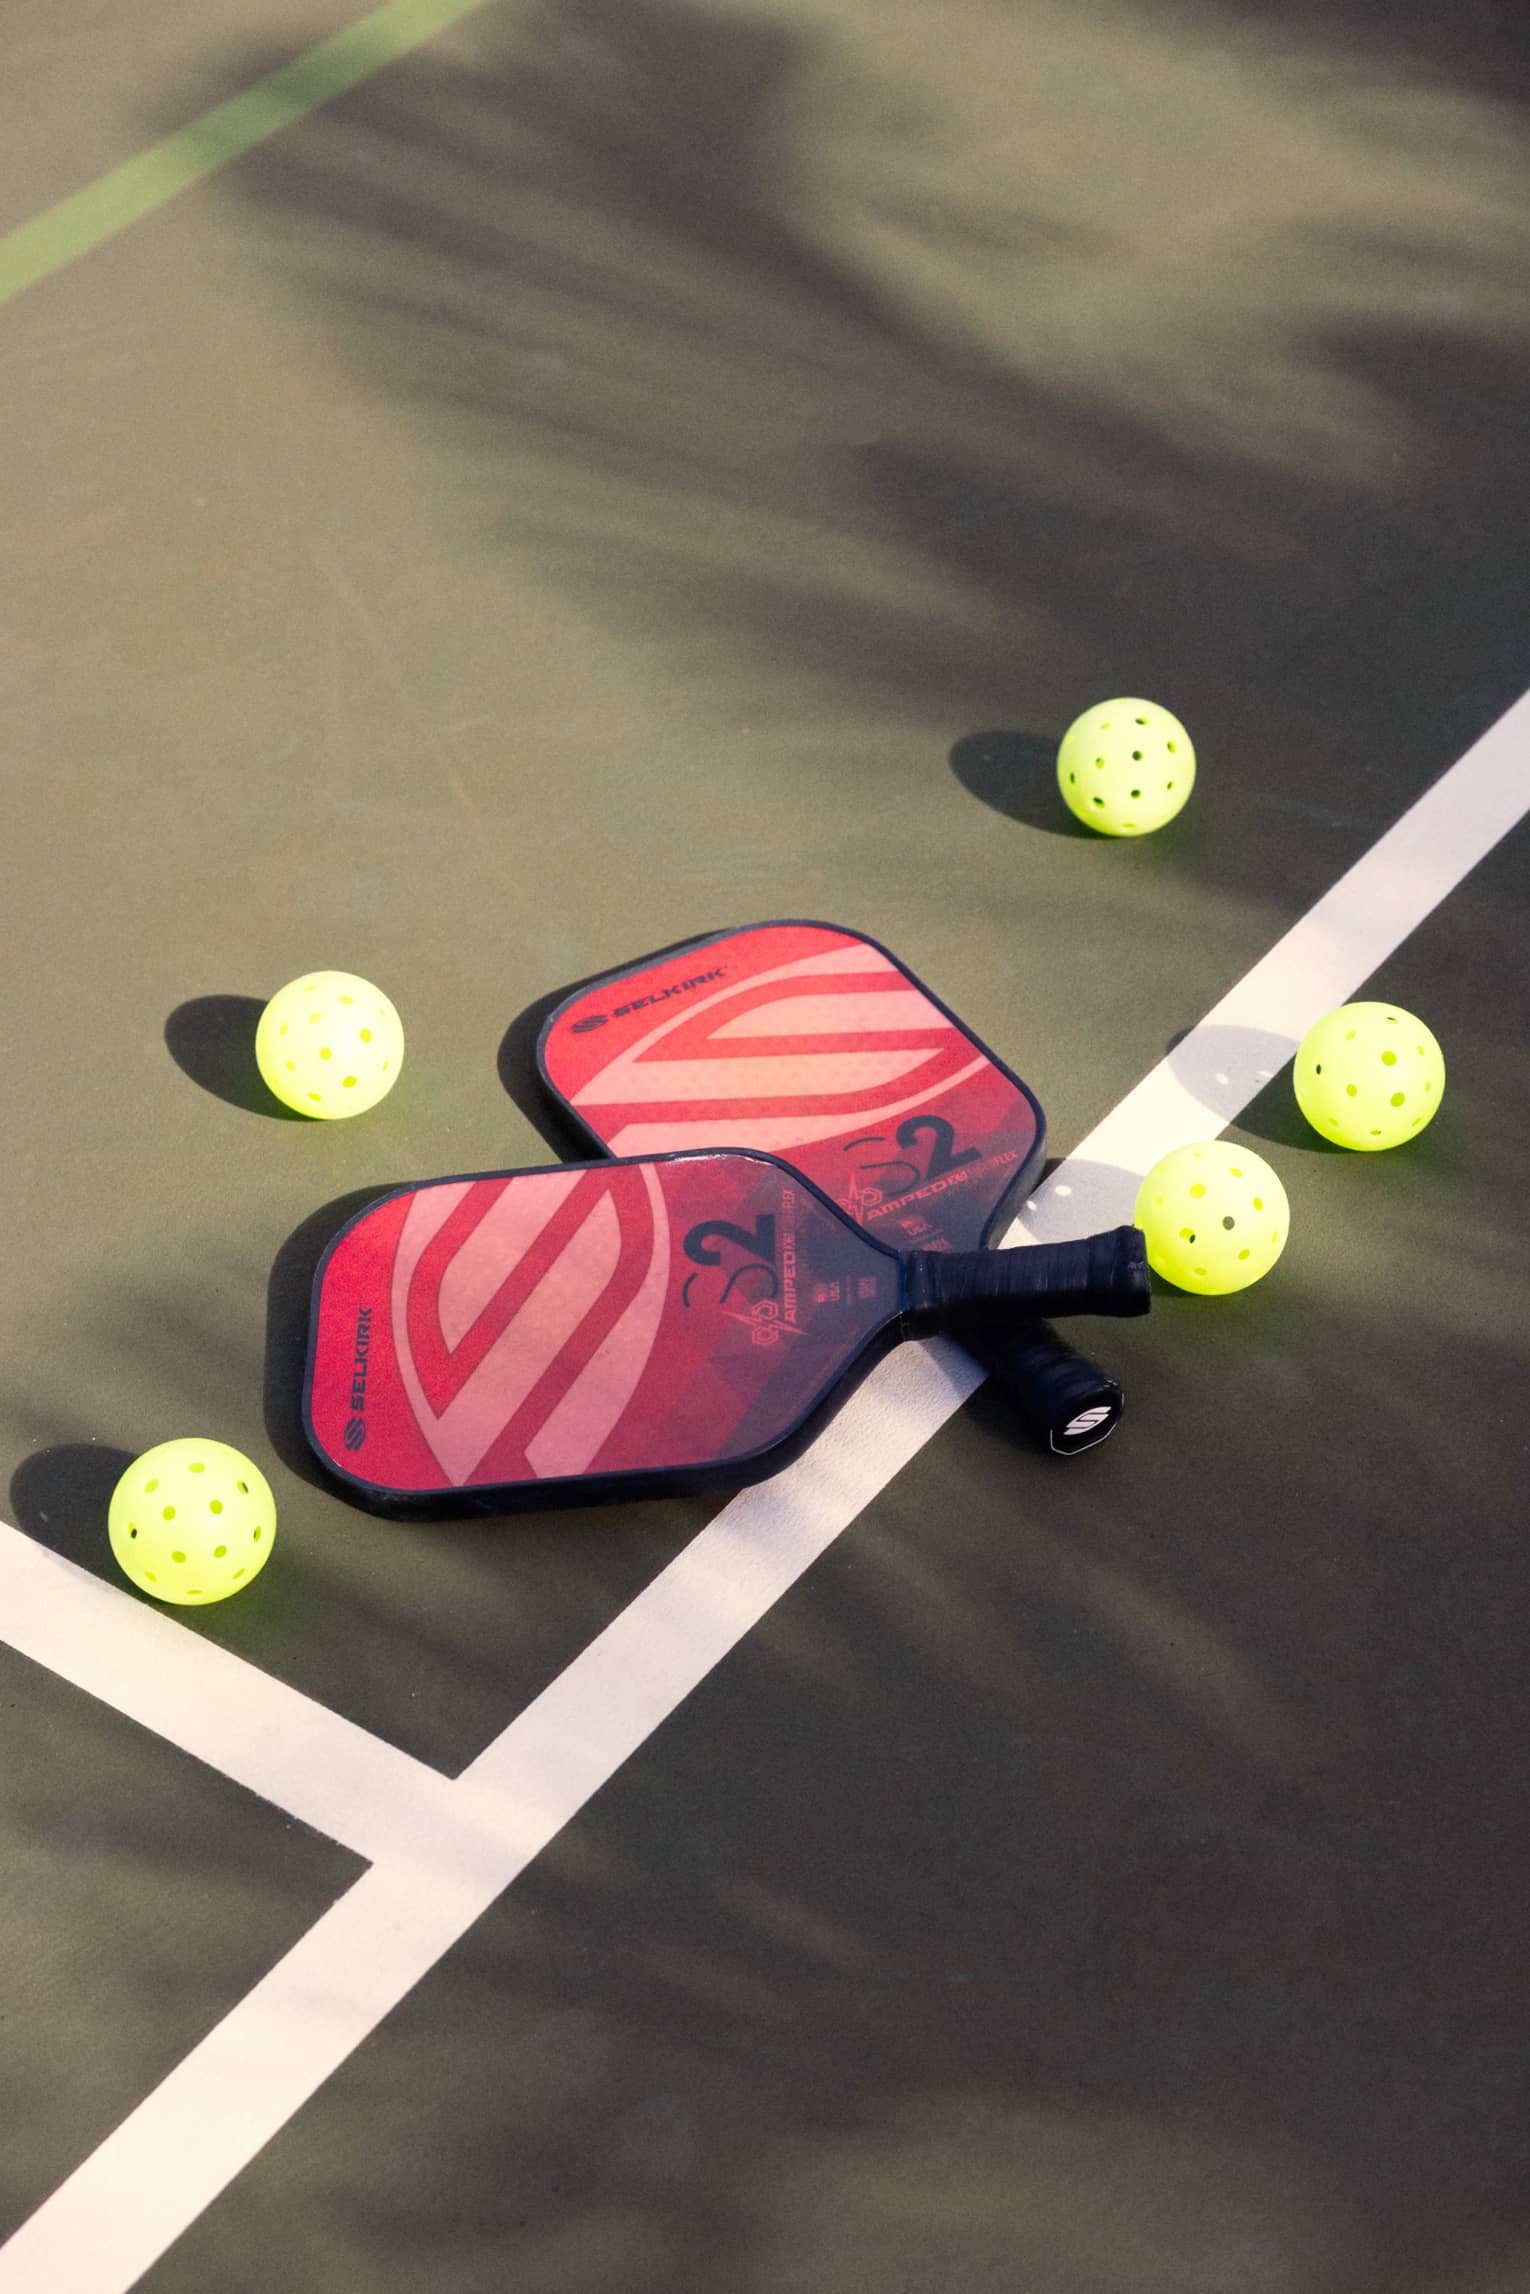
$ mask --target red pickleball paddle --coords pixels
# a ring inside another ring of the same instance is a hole
[[[874,1239],[791,1166],[765,1154],[715,1150],[432,1181],[398,1190],[358,1214],[329,1245],[315,1279],[303,1413],[316,1455],[371,1503],[459,1513],[742,1486],[776,1469],[801,1447],[881,1353],[900,1338],[1033,1312],[1139,1314],[1151,1303],[1142,1235],[1132,1226],[1072,1242],[1007,1252],[895,1252]]]
[[[774,922],[713,934],[609,973],[570,996],[546,1021],[537,1050],[542,1079],[594,1142],[619,1156],[711,1145],[755,1146],[788,1159],[879,1240],[899,1249],[972,1249],[991,1242],[1008,1220],[1005,1204],[1031,1183],[1044,1154],[1044,1118],[1035,1094],[886,949],[854,932],[818,922]],[[1056,1454],[1074,1454],[1103,1440],[1122,1414],[1122,1388],[1043,1325],[961,1336]]]

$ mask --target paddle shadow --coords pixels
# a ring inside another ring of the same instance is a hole
[[[603,1157],[603,1149],[561,1105],[542,1078],[536,1055],[542,1032],[552,1014],[568,1000],[613,977],[611,967],[603,967],[578,980],[550,990],[528,1005],[510,1024],[501,1040],[495,1064],[505,1093],[555,1153],[568,1160],[586,1161]],[[621,966],[622,977],[644,969],[714,936],[715,929],[690,932]]]

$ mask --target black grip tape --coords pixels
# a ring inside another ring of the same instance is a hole
[[[1085,1238],[992,1251],[912,1253],[906,1262],[904,1327],[916,1335],[951,1328],[961,1323],[992,1328],[1019,1313],[1045,1317],[1078,1314],[1133,1316],[1149,1312],[1151,1293],[1144,1238],[1136,1226],[1126,1225]]]
[[[1019,1410],[1039,1440],[1059,1456],[1070,1456],[1095,1446],[1106,1438],[1122,1416],[1125,1395],[1118,1381],[1079,1354],[1044,1322],[1024,1322],[1011,1331],[970,1331],[959,1321],[955,1334]]]

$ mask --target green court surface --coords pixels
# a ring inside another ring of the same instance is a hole
[[[779,0],[399,0],[368,15],[325,0],[51,9],[27,0],[0,95],[0,606],[9,1254],[0,1329],[1,2294],[807,2294],[1523,2294],[1530,2285],[1527,1332],[1530,499],[1530,36],[1509,5],[1247,0]],[[370,1517],[322,1477],[299,1418],[309,1278],[343,1217],[396,1181],[546,1162],[565,1150],[531,1068],[536,1023],[558,991],[648,949],[769,916],[830,918],[885,942],[1035,1086],[1049,1113],[1048,1233],[1124,1217],[1170,1108],[1267,1156],[1291,1195],[1291,1243],[1264,1283],[1086,1333],[1129,1394],[1111,1442],[1059,1463],[946,1351],[903,1348],[788,1476],[753,1493],[415,1526]],[[161,1612],[116,1575],[105,1504],[130,1456],[190,1432],[248,1451],[276,1490],[278,1546],[246,1594],[205,1611]],[[1440,1116],[1392,1155],[1328,1149],[1294,1108],[1285,1020],[1326,979],[1423,1015],[1448,1062]],[[375,978],[401,1009],[409,1047],[397,1089],[353,1124],[286,1118],[254,1071],[254,1017],[280,983],[321,965]],[[1178,712],[1201,756],[1187,811],[1140,843],[1077,829],[1051,777],[1059,735],[1089,702],[1138,692]]]

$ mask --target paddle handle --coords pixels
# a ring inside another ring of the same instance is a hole
[[[1025,1321],[1012,1330],[960,1331],[962,1343],[1021,1413],[1036,1436],[1058,1456],[1071,1456],[1101,1443],[1113,1430],[1124,1410],[1124,1394],[1119,1382],[1080,1355],[1046,1323]]]
[[[1032,1317],[1078,1314],[1133,1316],[1149,1312],[1151,1293],[1144,1238],[1136,1226],[1126,1225],[1085,1238],[992,1251],[911,1253],[905,1261],[904,1328],[915,1336],[941,1330],[990,1329],[1013,1321],[1017,1311]]]

